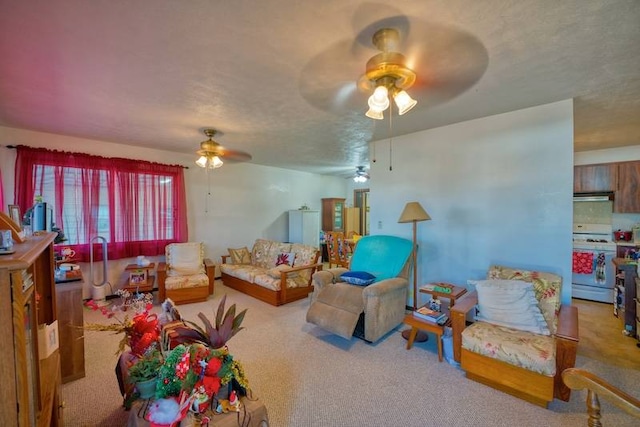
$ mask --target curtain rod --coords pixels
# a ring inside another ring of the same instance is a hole
[[[3,147],[5,147],[11,149],[17,149],[18,146],[12,145],[7,145]],[[185,169],[189,169],[189,166],[177,165]],[[29,147],[32,148],[40,148],[38,147]],[[2,145],[0,144],[0,146],[4,146]],[[90,155],[92,155],[91,153]]]

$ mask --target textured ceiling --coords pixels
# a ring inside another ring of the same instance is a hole
[[[398,29],[402,36],[401,50],[419,76],[410,94],[420,102],[410,113],[393,117],[393,135],[397,135],[570,98],[575,98],[575,151],[640,144],[640,1],[548,0],[351,1],[347,0],[300,1],[123,0],[0,0],[0,125],[193,154],[205,138],[201,130],[210,126],[223,132],[215,139],[226,147],[251,153],[253,163],[330,174],[353,173],[357,165],[368,165],[368,142],[389,138],[390,120],[374,121],[365,117],[367,95],[355,87],[368,59],[377,52],[370,42],[374,30],[388,25]]]

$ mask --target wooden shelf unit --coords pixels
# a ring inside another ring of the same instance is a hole
[[[22,243],[14,244],[15,254],[0,256],[0,347],[14,351],[7,351],[0,361],[0,373],[3,379],[3,385],[0,389],[0,426],[55,426],[62,425],[62,414],[60,402],[60,359],[59,350],[55,350],[46,358],[39,358],[43,350],[39,348],[38,337],[38,328],[57,320],[56,298],[54,278],[54,258],[53,243],[56,233],[47,233],[30,237]]]

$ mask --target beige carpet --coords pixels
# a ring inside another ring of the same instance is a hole
[[[462,371],[444,362],[439,363],[433,337],[407,351],[399,328],[374,346],[354,338],[350,341],[329,334],[305,321],[308,299],[278,307],[274,307],[225,287],[216,280],[216,292],[207,302],[181,306],[183,317],[197,322],[197,313],[201,311],[213,319],[213,311],[222,295],[228,294],[228,304],[236,303],[239,309],[248,308],[243,330],[229,342],[230,351],[244,364],[253,392],[266,403],[272,427],[296,426],[381,426],[586,426],[585,392],[574,392],[570,402],[554,401],[546,410],[466,379]],[[114,354],[120,337],[108,333],[86,331],[85,336],[86,378],[63,385],[65,426],[125,426],[129,413],[123,410],[114,370],[117,358]],[[635,396],[640,396],[640,372],[611,366],[595,360],[579,356],[577,365],[593,372]],[[603,426],[637,426],[639,422],[603,400]],[[99,313],[85,311],[85,322],[109,322]]]

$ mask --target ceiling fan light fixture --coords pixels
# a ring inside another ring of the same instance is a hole
[[[378,120],[383,120],[384,118],[382,111],[378,111],[371,108],[364,114],[367,116],[367,117]]]
[[[394,95],[394,101],[398,108],[399,115],[402,115],[411,110],[418,102],[412,98],[405,90],[401,90]]]
[[[369,176],[364,169],[364,166],[357,166],[355,174],[353,178],[354,182],[359,183],[363,183],[369,180]]]
[[[378,85],[373,94],[369,97],[368,104],[370,108],[376,111],[382,112],[386,110],[389,106],[390,102],[389,103],[388,91],[387,87],[383,85]]]
[[[205,168],[207,165],[208,160],[207,157],[203,156],[200,156],[200,158],[194,162],[200,167]]]
[[[218,156],[212,156],[214,157],[210,159],[210,168],[213,169],[221,167],[224,163]]]
[[[418,102],[409,96],[406,90],[412,87],[416,79],[416,73],[408,67],[404,55],[394,51],[398,44],[400,36],[399,32],[392,28],[382,28],[375,32],[372,40],[375,47],[382,52],[370,58],[366,65],[366,73],[359,78],[358,85],[361,90],[369,91],[375,87],[373,94],[368,98],[369,111],[364,115],[376,119],[382,119],[381,114],[374,114],[370,111],[381,112],[388,108],[390,103],[389,98],[390,93],[399,109],[399,114],[402,115],[410,111]]]

